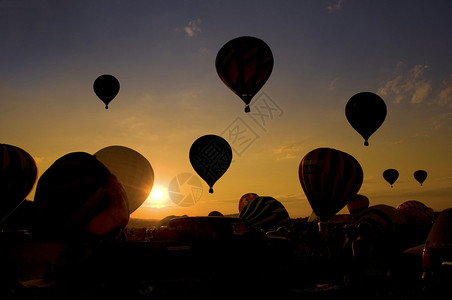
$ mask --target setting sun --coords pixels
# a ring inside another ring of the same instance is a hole
[[[166,188],[162,186],[157,184],[158,185],[154,185],[151,191],[151,192],[146,200],[143,204],[144,207],[147,207],[160,208],[168,206],[168,193]]]

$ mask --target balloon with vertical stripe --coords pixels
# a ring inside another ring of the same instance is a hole
[[[242,196],[239,201],[239,214],[245,206],[253,200],[257,198],[259,196],[255,193],[247,193],[243,195]]]
[[[290,226],[291,222],[289,215],[286,209],[281,202],[272,197],[266,196],[258,197],[253,200],[246,205],[241,211],[239,217],[245,220],[254,226],[266,230],[271,230],[276,229],[282,226]]]
[[[335,149],[327,148],[317,148],[306,154],[301,161],[299,168],[299,181],[315,214],[319,217],[321,221],[326,221],[344,207],[357,193],[362,185],[363,177],[363,171],[358,161],[352,156],[344,152]]]
[[[7,144],[0,144],[0,221],[7,217],[12,211],[24,201],[26,197],[31,191],[37,179],[37,167],[34,159],[29,153],[19,147]]]
[[[263,41],[255,37],[247,36],[242,36],[229,41],[220,49],[217,55],[215,64],[218,75],[225,85],[229,87],[237,96],[239,96],[246,105],[245,112],[249,112],[249,104],[252,99],[263,86],[271,75],[274,63],[272,51],[268,45]]]

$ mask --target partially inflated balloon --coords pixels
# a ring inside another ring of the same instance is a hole
[[[352,156],[344,152],[335,149],[327,148],[318,148],[305,155],[299,166],[299,179],[302,187],[315,214],[320,217],[321,221],[326,221],[344,207],[357,193],[362,185],[363,177],[363,172],[361,167],[357,160]]]
[[[6,144],[0,144],[0,222],[5,218],[18,206],[23,202],[32,189],[37,179],[37,168],[34,160],[31,155],[24,150],[18,147]]]
[[[38,181],[34,201],[36,208],[36,213],[34,229],[36,233],[40,235],[62,239],[76,237],[82,237],[87,235],[98,236],[104,235],[126,226],[129,219],[129,211],[126,197],[121,185],[105,166],[92,155],[84,152],[74,152],[65,155],[54,162],[42,175]]]
[[[399,173],[397,170],[393,169],[388,169],[384,171],[383,174],[384,179],[393,187],[393,185],[398,178],[399,177]]]
[[[241,212],[244,207],[253,200],[259,196],[255,193],[246,193],[240,198],[239,203],[239,212]]]
[[[407,219],[409,221],[413,223],[422,224],[429,224],[433,223],[435,217],[434,212],[432,208],[428,207],[423,203],[415,200],[410,200],[404,202],[397,207],[397,210],[403,214]]]
[[[154,171],[149,161],[140,153],[130,148],[123,146],[116,145],[103,148],[93,155],[100,161],[116,176],[123,187],[126,193],[128,201],[130,213],[134,212],[148,197],[152,189],[154,181]]]
[[[272,52],[268,45],[263,41],[257,38],[249,36],[243,36],[234,39],[226,43],[219,51],[217,55],[215,64],[217,72],[221,80],[238,96],[239,96],[246,105],[245,112],[249,112],[249,104],[252,99],[263,86],[271,75],[274,63]]]
[[[369,198],[364,195],[358,194],[350,200],[347,204],[347,207],[350,213],[351,214],[355,215],[358,214],[368,207],[369,207]]]
[[[95,81],[93,85],[93,87],[94,91],[99,98],[106,104],[105,108],[108,109],[108,104],[115,98],[119,91],[120,87],[119,81],[114,77],[114,76],[106,74],[98,77]]]
[[[414,172],[414,177],[421,185],[422,187],[423,183],[427,177],[427,172],[424,170],[418,170]]]
[[[213,186],[218,179],[227,171],[232,161],[232,150],[228,142],[220,136],[214,135],[204,135],[196,140],[192,145],[189,152],[189,159],[192,166],[197,173],[210,187],[209,193],[213,193]]]
[[[282,203],[272,197],[258,197],[253,200],[241,211],[239,216],[246,221],[251,224],[257,227],[261,228],[265,230],[271,230],[276,229],[281,226],[285,226],[289,227],[291,225],[291,221],[288,213]]]
[[[387,112],[386,105],[382,98],[375,94],[370,92],[361,92],[350,98],[346,105],[345,112],[347,118],[352,127],[363,137],[365,141],[364,145],[368,146],[368,140],[373,133],[381,126],[385,119]]]

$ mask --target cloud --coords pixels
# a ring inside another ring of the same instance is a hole
[[[450,105],[448,106],[452,107],[452,75],[451,78],[448,80],[444,80],[442,83],[442,88],[440,92],[439,93],[438,105],[443,106]]]
[[[432,86],[431,81],[426,79],[424,75],[425,71],[429,68],[427,65],[417,65],[405,72],[403,71],[404,64],[400,62],[397,65],[395,75],[393,79],[386,82],[378,91],[380,95],[388,98],[392,98],[394,102],[399,103],[408,101],[413,104],[424,102],[432,92]]]
[[[197,33],[201,32],[200,23],[201,25],[201,20],[202,19],[199,18],[189,21],[188,25],[183,28],[183,29],[189,38],[196,36]]]
[[[278,158],[279,159],[292,159],[297,158],[299,157],[299,153],[303,148],[299,146],[295,145],[286,145],[274,150],[275,153],[283,156]]]
[[[333,13],[333,12],[338,10],[341,9],[343,2],[343,0],[337,0],[339,1],[335,4],[327,6],[327,9],[329,13]]]

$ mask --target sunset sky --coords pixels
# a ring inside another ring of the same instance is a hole
[[[322,0],[316,1],[227,1],[79,0],[75,1],[31,0],[0,0],[0,129],[1,143],[18,146],[30,153],[36,161],[40,175],[57,159],[67,153],[77,151],[93,153],[109,145],[122,145],[138,151],[148,159],[155,173],[154,189],[158,195],[145,202],[131,217],[160,219],[168,215],[206,215],[214,209],[226,214],[238,213],[238,201],[243,194],[251,192],[276,198],[285,206],[292,218],[309,216],[312,210],[298,180],[298,167],[303,156],[315,148],[330,147],[349,153],[359,161],[364,171],[364,181],[359,193],[367,196],[372,204],[398,205],[407,200],[418,200],[438,211],[452,206],[452,17],[452,2],[448,0],[422,1]],[[254,36],[266,41],[274,54],[274,67],[270,78],[252,102],[250,114],[244,114],[244,104],[219,78],[215,69],[215,58],[220,48],[228,41],[239,36]],[[221,135],[228,140],[234,151],[233,161],[227,172],[215,185],[213,194],[209,194],[207,185],[202,179],[202,195],[194,205],[183,207],[174,204],[167,191],[172,179],[183,173],[196,174],[188,159],[189,148],[196,139],[205,134]],[[368,147],[364,146],[362,137],[351,127],[345,116],[345,106],[350,97],[361,91],[375,92],[385,100],[388,112],[385,122],[370,138]],[[93,81],[102,74],[113,74],[120,82],[121,90],[107,110],[93,91]],[[398,169],[400,176],[392,189],[381,174],[389,168]],[[422,187],[412,176],[419,169],[427,170],[428,177]],[[234,128],[242,128],[242,139],[228,134]],[[26,199],[34,199],[34,189]]]

